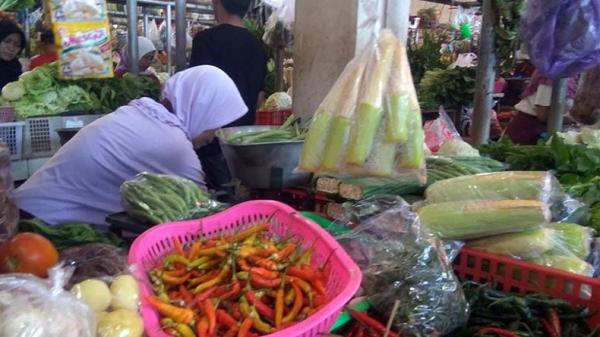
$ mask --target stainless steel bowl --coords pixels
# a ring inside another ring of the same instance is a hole
[[[305,185],[311,178],[311,173],[299,173],[295,172],[299,159],[303,141],[275,142],[268,142],[256,144],[231,144],[226,141],[234,134],[266,130],[277,128],[270,126],[242,126],[221,129],[217,133],[222,151],[232,176],[251,188],[262,189],[278,189]]]

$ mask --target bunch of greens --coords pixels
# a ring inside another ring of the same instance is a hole
[[[39,234],[51,241],[56,248],[60,251],[68,248],[90,243],[101,243],[119,246],[124,242],[112,233],[103,233],[96,230],[93,226],[86,224],[67,224],[56,226],[50,226],[38,220],[22,220],[19,224],[19,230],[22,232],[31,232]]]
[[[45,116],[59,114],[65,112],[80,112],[103,113],[110,112],[122,105],[127,104],[130,100],[144,96],[158,98],[160,89],[160,84],[152,79],[127,74],[121,78],[78,80],[58,80],[57,64],[49,64],[24,73],[20,77],[18,81],[7,84],[2,90],[2,98],[15,107],[17,119],[23,119],[36,116]]]
[[[502,69],[507,70],[511,68],[514,64],[514,59],[513,55],[517,48],[518,44],[519,23],[526,4],[526,0],[495,0],[493,3],[497,15],[495,31],[496,31],[496,53]]]
[[[426,71],[419,85],[419,96],[422,109],[430,109],[442,105],[447,108],[458,109],[463,106],[468,106],[472,104],[475,86],[475,68],[457,68],[453,69],[437,69]]]
[[[32,8],[36,4],[36,0],[4,0],[0,1],[0,11],[18,11],[20,10]]]
[[[407,51],[412,75],[414,83],[418,84],[425,73],[429,69],[445,68],[445,66],[441,61],[440,49],[442,45],[443,39],[426,31],[423,34],[423,39],[420,46],[413,45],[409,45]]]

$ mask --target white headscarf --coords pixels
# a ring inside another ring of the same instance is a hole
[[[187,69],[176,74],[167,81],[162,96],[170,101],[174,113],[178,118],[190,139],[194,139],[206,130],[216,129],[226,125],[242,117],[248,110],[234,82],[221,70],[212,66],[204,65]]]
[[[151,40],[145,37],[138,37],[138,60],[140,60],[146,55],[149,53],[156,51],[156,48]]]

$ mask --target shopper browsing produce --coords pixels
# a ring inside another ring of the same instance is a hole
[[[248,107],[248,112],[229,126],[254,125],[256,108],[262,105],[264,98],[264,87],[267,68],[267,59],[262,43],[245,28],[242,20],[250,5],[251,0],[213,0],[216,18],[219,25],[199,33],[194,37],[190,66],[205,65],[213,65],[223,70],[233,79],[245,103]],[[230,178],[226,164],[217,141],[203,148],[198,152],[210,184],[217,187],[229,182]]]
[[[57,61],[57,52],[55,46],[55,42],[53,32],[49,29],[43,29],[40,33],[40,52],[37,56],[32,57],[30,67],[31,70],[43,65],[51,63]]]
[[[520,102],[515,107],[517,113],[508,126],[506,132],[507,135],[514,143],[526,145],[533,145],[547,132],[546,125],[550,110],[550,106],[552,94],[552,85],[551,80],[545,77],[537,71],[533,75],[531,82],[522,94]],[[568,81],[566,112],[570,110],[573,104],[577,88],[577,77],[572,77]],[[568,118],[568,113],[564,118]]]
[[[147,71],[150,66],[154,60],[157,52],[156,48],[150,39],[143,37],[138,37],[138,54],[139,72],[142,74]],[[120,61],[117,66],[115,73],[115,75],[119,77],[128,72],[129,72],[128,45],[125,45],[119,53]]]
[[[209,66],[199,66],[178,73],[165,84],[162,104],[147,98],[135,100],[84,128],[54,155],[50,160],[16,191],[15,196],[20,208],[49,224],[55,224],[79,222],[84,223],[103,224],[106,216],[122,210],[119,188],[123,182],[144,171],[175,175],[189,179],[201,186],[205,184],[204,175],[193,145],[200,146],[211,140],[215,130],[241,117],[247,109],[232,80],[222,70]]]
[[[14,22],[7,19],[0,19],[0,89],[4,87],[6,84],[17,80],[22,72],[22,66],[18,59],[18,56],[24,48],[26,41],[24,33]]]

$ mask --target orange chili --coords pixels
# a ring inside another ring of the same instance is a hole
[[[219,322],[230,328],[233,327],[237,327],[237,323],[235,319],[223,309],[217,309],[216,312],[216,317]]]
[[[211,337],[215,334],[216,330],[216,309],[213,303],[210,299],[206,299],[203,306],[205,314],[208,319],[208,333]]]
[[[238,333],[237,337],[248,337],[249,330],[251,329],[254,323],[254,321],[252,318],[248,317],[246,318],[245,318],[240,327]]]
[[[251,274],[250,276],[250,280],[252,285],[257,288],[274,288],[280,285],[282,281],[282,279],[281,278],[273,279],[267,279],[256,274]]]
[[[275,279],[279,277],[279,273],[277,272],[260,267],[254,267],[250,268],[250,270],[251,275],[253,273],[267,279]]]
[[[187,256],[186,255],[182,246],[178,238],[177,237],[173,237],[172,240],[175,250],[177,253],[179,255],[183,257]]]
[[[281,286],[277,291],[275,301],[275,327],[277,328],[281,327],[284,311],[284,290]]]
[[[300,312],[302,308],[303,302],[303,297],[302,292],[298,285],[294,282],[291,283],[291,284],[296,294],[293,305],[289,312],[283,318],[282,322],[285,323],[293,321]]]
[[[188,324],[192,322],[194,318],[194,313],[192,310],[185,308],[181,308],[161,301],[158,297],[154,296],[146,296],[145,299],[160,313],[164,316],[171,319],[176,322]]]
[[[197,337],[208,337],[208,328],[209,324],[208,320],[206,316],[199,320],[196,326],[196,333]]]

